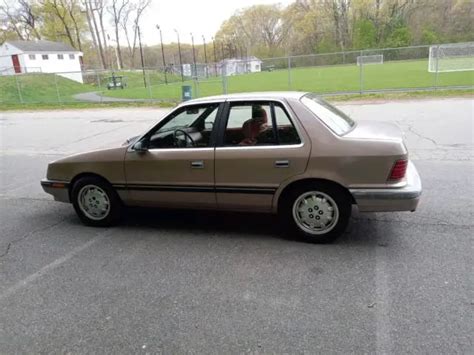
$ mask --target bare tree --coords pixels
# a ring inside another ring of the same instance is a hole
[[[27,29],[27,38],[31,38],[31,32],[36,39],[42,39],[37,29],[37,23],[39,19],[39,15],[35,12],[32,5],[30,1],[24,0],[18,0],[19,7],[18,12],[21,21],[25,25],[25,29]]]
[[[112,0],[111,5],[108,10],[111,15],[114,26],[116,46],[118,58],[119,69],[123,68],[123,62],[121,50],[120,46],[120,42],[119,29],[120,23],[123,19],[124,13],[127,7],[129,6],[130,2],[129,0]]]
[[[134,67],[132,58],[134,57],[135,47],[135,43],[132,49],[132,44],[130,36],[129,27],[130,21],[133,16],[134,10],[134,5],[131,5],[124,10],[123,14],[123,18],[120,24],[125,35],[125,40],[126,38],[128,52],[129,62],[130,67]]]
[[[79,4],[78,0],[66,0],[68,1],[64,1],[64,5],[72,22],[74,28],[76,39],[77,46],[80,51],[82,51],[81,36],[81,32],[76,15],[81,13],[80,12]]]
[[[341,50],[344,51],[348,47],[349,37],[350,39],[349,30],[349,10],[351,6],[351,0],[325,0],[324,4],[326,9],[329,13],[334,23],[335,37]]]
[[[81,11],[85,13],[88,25],[89,31],[91,35],[93,44],[94,47],[97,52],[97,60],[98,58],[99,62],[101,57],[100,52],[96,38],[96,34],[94,29],[92,25],[91,16],[91,14],[89,10],[88,0],[82,0],[82,5],[86,8]]]
[[[5,0],[3,0],[3,4],[0,7],[0,11],[4,14],[5,18],[8,22],[6,27],[11,29],[12,30],[18,35],[19,39],[24,40],[25,38],[24,34],[22,32],[20,23],[19,18],[14,7]]]
[[[138,25],[145,9],[150,5],[151,0],[138,0],[138,3],[132,3],[126,8],[124,10],[122,14],[122,20],[120,24],[124,32],[127,43],[130,60],[130,65],[134,68],[135,60],[135,56],[137,48],[138,40]],[[133,39],[131,38],[133,35]]]
[[[86,0],[86,3],[87,9],[90,13],[90,17],[92,20],[93,27],[96,35],[97,45],[98,45],[101,62],[103,69],[107,68],[107,63],[105,58],[104,51],[102,44],[101,36],[97,23],[94,12],[94,11],[98,10],[96,8],[92,6],[92,0]]]
[[[63,1],[64,0],[49,0],[48,4],[42,3],[43,6],[49,6],[53,13],[61,22],[66,35],[72,47],[77,47],[74,39],[73,30],[68,20],[68,11]]]
[[[109,62],[109,57],[107,49],[108,49],[107,39],[107,35],[104,26],[104,20],[105,12],[107,4],[107,0],[95,0],[95,10],[96,10],[99,22],[100,29],[104,51],[104,56],[107,63]]]

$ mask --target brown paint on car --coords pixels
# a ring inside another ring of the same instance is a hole
[[[406,177],[397,181],[388,180],[396,160],[409,160],[401,129],[392,124],[366,121],[355,122],[333,107],[311,94],[295,92],[271,92],[265,93],[237,94],[198,99],[181,104],[152,129],[137,140],[123,146],[74,155],[53,162],[48,166],[47,179],[42,182],[44,190],[60,201],[71,202],[71,192],[78,179],[85,176],[94,176],[111,186],[125,205],[182,208],[235,210],[276,213],[290,190],[302,184],[329,184],[342,193],[362,211],[415,211],[421,192],[421,182],[413,164],[409,162]],[[263,126],[255,128],[255,123]]]

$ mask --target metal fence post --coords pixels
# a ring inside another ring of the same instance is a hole
[[[288,64],[287,62],[288,70],[288,89],[290,90],[292,89],[292,85],[291,68],[291,58],[292,57],[288,56]]]
[[[149,71],[145,71],[146,75],[146,79],[147,85],[148,90],[149,98],[152,99],[152,93],[150,79],[150,75]]]
[[[197,76],[193,78],[194,95],[195,98],[198,98],[199,96],[199,84]]]
[[[99,91],[100,102],[102,102],[101,87],[101,82],[99,72],[96,70],[97,83]]]
[[[436,48],[436,63],[435,80],[435,90],[439,89],[438,88],[439,80],[439,62],[440,50],[440,46],[439,44]]]
[[[363,93],[363,62],[362,55],[363,57],[363,52],[361,49],[360,54],[359,72],[359,92],[361,96]]]
[[[221,71],[222,79],[223,90],[223,94],[227,94],[228,89],[227,85],[226,68],[226,63],[222,63]]]
[[[58,104],[61,104],[61,98],[58,86],[57,79],[57,75],[56,73],[52,74],[54,75],[54,79],[56,91],[58,100]]]
[[[14,74],[15,79],[17,88],[20,101],[21,105],[22,104],[24,103],[23,98],[21,93],[21,89],[20,84],[18,81],[18,75]]]

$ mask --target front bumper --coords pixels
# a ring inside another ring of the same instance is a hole
[[[41,181],[41,185],[44,191],[49,194],[53,196],[55,201],[70,203],[69,192],[69,183],[64,181],[60,181],[44,179]]]
[[[415,165],[410,161],[408,166],[406,175],[407,183],[404,187],[399,188],[369,189],[371,188],[355,189],[349,189],[356,202],[360,211],[365,212],[405,211],[415,211],[418,205],[422,190],[421,180]]]

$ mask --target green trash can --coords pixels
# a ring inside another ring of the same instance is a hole
[[[188,85],[183,85],[182,88],[182,101],[192,100],[192,87]]]

